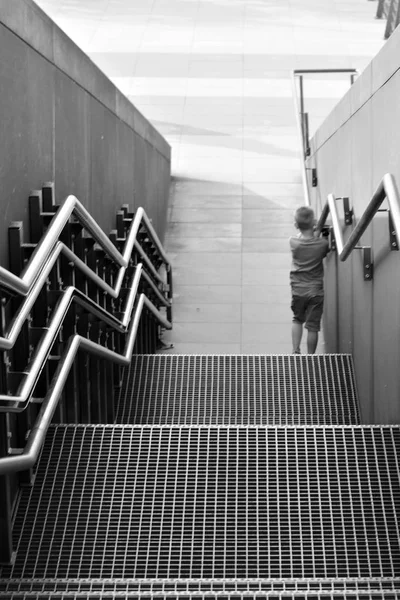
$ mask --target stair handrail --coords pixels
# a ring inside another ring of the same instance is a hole
[[[339,257],[341,261],[345,261],[356,247],[358,242],[372,221],[384,200],[387,199],[392,219],[398,246],[400,246],[400,196],[394,176],[390,173],[386,173],[381,180],[369,203],[346,243],[344,245],[335,202],[334,194],[329,194],[327,200],[317,224],[316,228],[319,233],[325,224],[327,217],[331,213],[334,232]]]
[[[170,324],[146,296],[142,293],[139,297],[136,309],[128,330],[128,336],[123,353],[120,354],[78,334],[70,336],[53,377],[35,422],[30,432],[25,448],[19,453],[0,458],[0,475],[31,469],[38,458],[49,426],[58,404],[59,399],[78,350],[82,349],[103,359],[109,360],[124,366],[129,366],[142,311],[145,305],[165,327],[172,328]],[[66,298],[62,303],[63,307],[68,304],[69,298],[65,293]]]
[[[332,194],[328,194],[327,200],[324,206],[319,219],[316,226],[316,232],[318,236],[325,225],[327,219],[330,213],[332,220],[332,224],[335,240],[337,250],[339,255],[342,251],[343,247],[343,238],[337,209],[336,200],[335,196]]]
[[[303,76],[314,74],[321,74],[346,73],[350,74],[350,80],[351,86],[354,82],[355,78],[359,73],[358,69],[351,68],[320,68],[318,69],[296,69],[291,72],[291,79],[292,89],[295,106],[295,112],[297,128],[301,147],[302,158],[301,163],[301,173],[304,198],[304,202],[306,206],[311,206],[310,194],[308,185],[307,170],[316,172],[316,169],[306,167],[306,160],[309,153],[308,126],[308,114],[305,110],[303,80]],[[299,82],[299,88],[297,85],[297,79]]]
[[[142,312],[145,306],[162,328],[171,329],[172,268],[169,260],[153,227],[143,208],[138,208],[131,222],[121,251],[105,233],[77,198],[70,194],[57,209],[42,239],[38,242],[30,259],[19,277],[0,265],[0,287],[24,297],[16,313],[0,339],[0,349],[7,351],[13,348],[25,322],[58,259],[61,254],[84,274],[86,278],[113,298],[119,298],[123,285],[128,291],[122,312],[115,316],[73,285],[59,291],[60,296],[42,336],[24,372],[14,395],[0,394],[0,412],[20,413],[25,410],[50,354],[70,307],[74,303],[116,332],[126,335],[124,349],[121,353],[74,332],[67,341],[58,365],[34,425],[28,433],[27,443],[24,449],[10,449],[8,456],[0,458],[0,474],[31,468],[37,459],[47,430],[57,406],[69,372],[79,348],[104,359],[126,366],[130,363]],[[91,235],[94,241],[116,265],[115,276],[111,285],[105,281],[65,244],[59,239],[64,228],[72,217]],[[142,224],[146,229],[146,234],[150,239],[165,270],[165,276],[161,275],[136,238]],[[144,279],[158,301],[157,307],[144,293],[139,294],[139,283]],[[142,262],[133,265],[131,260],[134,246]],[[158,309],[159,305],[166,308],[166,315]],[[129,273],[129,282],[125,279]]]
[[[15,395],[0,394],[0,412],[21,412],[25,410],[44,364],[49,354],[64,319],[70,306],[74,302],[80,305],[88,312],[97,317],[114,329],[122,333],[127,333],[140,281],[145,274],[141,262],[136,267],[135,273],[130,284],[124,312],[122,319],[118,319],[97,304],[74,286],[68,286],[63,292],[56,306],[46,332],[42,338],[33,355],[29,365]],[[161,325],[167,329],[171,329],[172,325],[144,294],[146,305],[155,316]],[[169,303],[165,298],[164,306],[168,307]]]
[[[101,288],[115,298],[118,297],[117,290],[117,285],[113,288],[103,280],[78,257],[62,242],[57,242],[53,248],[47,260],[32,287],[29,294],[21,305],[8,327],[3,337],[0,337],[0,349],[9,350],[13,347],[16,341],[24,323],[30,312],[46,280],[58,257],[62,253],[81,270],[84,274]],[[152,288],[154,292],[166,306],[171,307],[171,302],[162,296],[159,290],[144,270],[142,274]],[[122,280],[118,287],[121,288]]]
[[[113,297],[118,297],[126,269],[135,244],[138,231],[143,220],[156,246],[159,253],[167,267],[167,273],[171,270],[170,262],[153,227],[151,222],[142,207],[137,209],[126,240],[122,255],[80,201],[74,195],[69,195],[58,208],[47,230],[45,235],[37,245],[29,261],[19,277],[4,267],[0,266],[0,285],[16,293],[27,296],[54,251],[55,245],[59,244],[58,253],[64,253],[68,259],[73,262],[89,276],[89,269],[86,264],[73,253],[69,248],[59,241],[59,237],[68,220],[73,216],[86,230],[90,232],[93,238],[103,249],[120,267],[114,288],[101,286]]]

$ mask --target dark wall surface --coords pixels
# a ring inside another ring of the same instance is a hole
[[[8,266],[7,227],[11,221],[22,220],[27,232],[28,197],[31,190],[40,189],[44,181],[55,181],[56,202],[60,202],[69,194],[76,195],[107,233],[115,226],[115,213],[122,204],[128,203],[132,209],[143,205],[162,241],[165,233],[170,175],[170,147],[157,131],[92,62],[31,0],[0,0],[0,205],[2,213],[0,244],[0,264]]]
[[[391,251],[387,213],[381,212],[375,217],[358,244],[372,247],[374,267],[373,280],[364,280],[362,250],[354,250],[346,262],[341,262],[334,253],[327,259],[325,326],[325,335],[328,351],[351,353],[354,359],[363,423],[400,424],[400,251]],[[337,204],[343,227],[344,242],[360,218],[385,173],[392,173],[400,188],[400,130],[398,126],[400,118],[400,28],[398,28],[323,124],[312,140],[312,154],[308,165],[317,168],[319,187],[314,189],[312,202],[319,213],[330,192],[338,198],[348,195],[354,212],[354,224],[344,227],[343,206],[339,199]],[[382,209],[388,208],[385,200]]]

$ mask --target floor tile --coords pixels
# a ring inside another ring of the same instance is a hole
[[[193,195],[235,195],[240,191],[241,194],[241,187],[234,183],[224,182],[217,183],[191,178],[177,178],[174,182],[174,188],[173,193],[185,194],[186,196]]]
[[[270,155],[265,155],[265,159],[256,159],[245,162],[243,166],[243,182],[252,182],[271,183],[271,191],[267,194],[280,196],[289,195],[301,195],[303,189],[301,183],[287,183],[283,180],[279,181],[278,176],[279,170],[276,168],[276,176],[273,175],[273,169],[272,165],[277,162],[274,158],[271,160]],[[280,151],[276,149],[276,155],[287,156],[289,151]],[[285,160],[278,164],[283,167],[286,162]],[[267,151],[271,151],[270,147]]]
[[[262,182],[248,181],[244,180],[243,185],[243,192],[246,197],[252,194],[264,198],[270,203],[270,207],[293,209],[298,206],[304,204],[304,197],[301,195],[288,194],[284,195],[280,193],[281,191],[279,188],[275,188],[275,192],[279,192],[274,195],[270,182]]]
[[[235,253],[197,253],[191,254],[187,253],[183,253],[178,255],[169,255],[174,266],[174,276],[181,284],[185,285],[196,284],[200,281],[205,284],[234,285],[240,282],[242,273],[240,257]]]
[[[289,284],[289,269],[276,268],[274,266],[261,270],[252,265],[247,265],[242,267],[242,272],[241,276],[242,285],[257,285],[262,275],[263,280],[272,282],[273,281],[275,285],[282,285]],[[243,254],[243,258],[247,256],[247,254]]]
[[[192,237],[182,238],[184,237],[173,237],[167,236],[166,239],[165,245],[167,253],[200,252],[241,252],[242,248],[242,241],[240,237],[224,237],[226,238],[211,237],[207,238],[201,237],[196,238]]]
[[[186,125],[192,126],[197,128],[210,129],[215,132],[219,132],[222,127],[231,126],[241,126],[243,122],[243,115],[235,111],[223,113],[221,108],[221,114],[216,114],[211,118],[206,113],[202,114],[198,113],[196,115],[193,111],[184,113],[183,123]]]
[[[295,233],[293,225],[293,212],[287,209],[273,209],[267,210],[263,209],[243,210],[242,222],[250,224],[259,223],[282,225],[291,225],[293,229],[293,233]]]
[[[205,207],[189,208],[180,207],[172,210],[172,220],[175,222],[200,223],[241,223],[242,219],[242,212],[240,208],[235,209],[229,208],[224,208],[222,209]]]
[[[242,305],[242,323],[278,323],[287,324],[291,319],[291,312],[289,307],[283,304],[248,303]]]
[[[242,226],[242,232],[243,238],[252,237],[260,238],[264,237],[268,239],[269,238],[278,238],[278,239],[283,237],[288,238],[293,232],[293,226],[288,224],[281,224],[283,223],[275,224],[258,222],[254,223],[248,223],[244,222]]]
[[[188,74],[190,78],[203,77],[208,77],[206,78],[214,77],[219,79],[230,78],[241,78],[243,74],[243,63],[240,61],[203,61],[199,60],[191,63]]]
[[[291,300],[291,292],[289,282],[289,280],[281,285],[276,285],[274,280],[270,281],[264,276],[260,278],[258,283],[254,285],[242,285],[242,304],[250,304],[254,302],[264,304],[278,303],[281,305],[286,305],[289,309]]]
[[[242,259],[242,265],[243,269],[256,269],[263,272],[272,269],[277,269],[278,271],[282,269],[289,271],[291,264],[291,257],[289,252],[277,253],[279,252],[272,253],[255,252],[251,253],[244,253]]]
[[[221,323],[214,321],[203,323],[192,322],[190,323],[176,323],[168,336],[165,333],[163,339],[176,343],[180,342],[200,344],[205,343],[240,344],[241,338],[241,327],[240,323]]]
[[[179,284],[174,286],[174,304],[186,303],[217,304],[241,304],[241,297],[242,289],[241,285],[209,285],[197,282],[196,284],[187,286]]]
[[[293,222],[293,210],[289,207],[277,207],[275,203],[270,202],[268,198],[254,194],[246,195],[243,195],[242,204],[243,211],[258,211],[264,212],[266,211],[274,221],[283,219],[284,222]],[[304,199],[300,196],[295,199],[299,201]],[[243,216],[245,216],[244,212],[243,212]]]
[[[216,321],[219,323],[241,323],[241,305],[237,303],[235,304],[221,303],[217,304],[207,303],[196,303],[192,304],[182,303],[178,303],[174,309],[174,323],[208,323]]]
[[[206,195],[188,196],[184,195],[175,195],[173,199],[173,207],[195,208],[199,207],[213,209],[238,209],[242,208],[242,196],[240,195],[233,196],[225,195],[214,195],[210,196]]]
[[[241,238],[242,232],[242,223],[212,223],[208,224],[190,223],[184,223],[170,222],[167,235],[169,237],[192,237],[213,238],[218,237],[222,238],[229,237],[237,237]]]
[[[242,243],[242,253],[253,252],[273,253],[276,252],[280,253],[288,251],[289,253],[289,242],[287,238],[280,239],[274,238],[269,239],[265,238],[243,238]]]
[[[233,182],[239,185],[243,180],[242,170],[240,165],[236,170],[232,165],[228,164],[216,171],[213,167],[212,161],[194,161],[190,164],[186,163],[183,164],[179,161],[176,167],[172,172],[175,175],[181,177],[187,177],[191,175],[210,182],[222,183],[227,182]]]
[[[288,344],[291,352],[291,321],[289,313],[287,323],[242,323],[241,328],[242,344],[258,344],[261,342],[272,344]]]

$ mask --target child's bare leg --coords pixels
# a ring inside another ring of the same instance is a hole
[[[292,335],[293,353],[300,353],[300,347],[302,336],[303,331],[303,327],[302,323],[297,322],[293,321],[292,324]]]
[[[318,342],[318,332],[316,331],[312,331],[308,330],[307,339],[307,350],[309,354],[314,354],[316,350]]]

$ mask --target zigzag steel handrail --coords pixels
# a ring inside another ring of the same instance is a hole
[[[118,320],[96,304],[73,286],[67,287],[57,304],[46,332],[36,349],[25,377],[19,386],[16,396],[0,394],[0,400],[3,404],[0,408],[0,412],[22,412],[26,407],[38,378],[67,312],[71,304],[75,302],[92,314],[98,317],[119,332],[126,333],[128,325],[131,319],[134,303],[140,280],[143,274],[142,265],[138,264],[131,283],[122,320]],[[161,324],[169,330],[173,326],[144,295],[146,304],[152,307],[151,309]]]
[[[14,317],[5,333],[4,337],[0,337],[0,349],[9,350],[14,346],[22,327],[32,308],[47,278],[57,259],[61,253],[65,254],[69,260],[74,262],[85,274],[85,275],[113,297],[118,297],[122,283],[119,286],[118,295],[115,289],[110,286],[105,282],[82,261],[62,242],[57,242],[52,251],[34,284],[32,285],[30,293],[22,304]],[[171,303],[164,299],[157,288],[143,270],[143,275],[150,284],[154,291],[165,305],[170,307]],[[129,317],[124,326],[129,322]],[[140,269],[142,269],[142,264],[140,263]]]
[[[139,298],[135,314],[128,331],[128,337],[123,354],[119,354],[77,334],[70,337],[52,380],[34,425],[31,430],[27,443],[21,454],[0,458],[0,475],[28,469],[34,465],[38,457],[61,394],[71,367],[77,353],[80,348],[101,358],[109,360],[125,366],[130,363],[133,348],[142,311],[145,305],[165,326],[170,325],[145,295],[141,294]]]
[[[320,231],[324,225],[329,213],[331,213],[334,232],[339,257],[341,261],[345,261],[354,249],[375,215],[381,205],[386,198],[388,202],[398,245],[400,248],[400,196],[394,176],[388,172],[383,177],[364,212],[351,234],[346,244],[343,244],[342,232],[341,231],[334,196],[330,193],[317,224],[317,230]]]
[[[128,234],[122,255],[78,199],[71,194],[64,200],[63,204],[59,207],[50,224],[45,235],[36,247],[27,265],[19,277],[0,265],[0,285],[24,296],[28,295],[35,282],[52,253],[55,246],[60,243],[58,253],[63,253],[89,276],[91,269],[58,239],[64,227],[72,215],[78,220],[85,229],[89,231],[94,239],[103,249],[120,267],[115,287],[111,288],[104,281],[102,286],[112,297],[118,297],[133,248],[135,244],[140,245],[135,241],[141,222],[145,223],[163,260],[170,270],[171,265],[158,237],[152,225],[143,208],[138,208]]]

